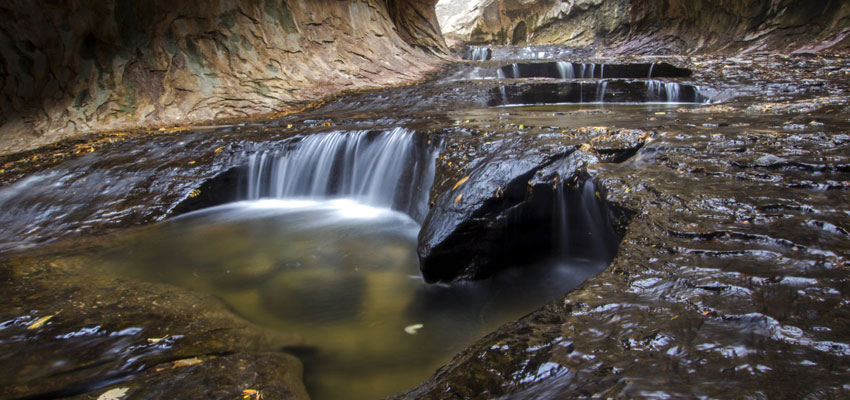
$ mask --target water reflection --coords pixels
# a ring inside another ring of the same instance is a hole
[[[296,351],[305,363],[305,380],[313,398],[377,398],[411,387],[427,377],[454,354],[488,332],[562,294],[602,269],[602,264],[581,261],[510,269],[490,280],[449,285],[425,285],[419,274],[415,247],[419,224],[403,213],[367,206],[350,199],[296,200],[245,201],[194,212],[156,226],[98,256],[93,262],[104,272],[182,286],[219,296],[243,317],[270,328],[303,335],[306,343]],[[405,327],[421,323],[423,328],[406,333]]]

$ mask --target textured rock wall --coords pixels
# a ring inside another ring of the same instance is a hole
[[[200,3],[159,0],[78,0],[65,2],[16,0],[0,3],[0,100],[0,154],[26,150],[65,138],[95,131],[185,125],[285,112],[340,91],[406,83],[418,79],[438,65],[441,59],[432,55],[445,49],[433,9],[435,0],[227,0]]]
[[[716,0],[698,1],[676,0],[546,0],[539,1],[515,0],[480,0],[469,2],[458,0],[440,0],[437,11],[447,39],[453,46],[460,43],[527,44],[560,44],[576,46],[600,45],[610,47],[620,52],[639,53],[674,53],[756,51],[762,50],[788,52],[803,51],[846,50],[850,47],[850,3],[837,0],[827,0],[813,3],[790,0]]]

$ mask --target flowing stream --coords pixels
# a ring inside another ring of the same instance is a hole
[[[303,336],[303,345],[288,349],[304,361],[307,389],[315,399],[375,399],[410,387],[429,375],[454,354],[488,332],[558,296],[601,270],[605,262],[562,258],[559,254],[521,269],[510,269],[487,281],[442,285],[426,285],[419,274],[416,250],[419,222],[427,209],[427,194],[433,178],[437,146],[425,144],[413,131],[397,128],[385,131],[342,131],[308,136],[283,149],[246,154],[247,172],[241,201],[195,211],[151,227],[84,261],[105,273],[170,284],[219,296],[242,317],[272,329]]]

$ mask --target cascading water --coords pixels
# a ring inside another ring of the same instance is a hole
[[[649,80],[645,82],[649,102],[676,103],[684,102],[689,103],[698,103],[702,104],[711,102],[710,98],[705,96],[701,91],[699,87],[687,87],[687,89],[678,83],[674,82],[665,82],[657,80]]]
[[[431,184],[436,153],[435,147],[418,143],[415,133],[403,128],[396,128],[387,132],[369,131],[335,132],[305,137],[291,149],[277,150],[253,154],[249,158],[247,185],[244,197],[249,200],[264,198],[353,198],[362,203],[377,207],[390,208],[407,213],[413,218],[421,221],[427,211],[427,194]]]
[[[560,74],[561,79],[571,79],[575,78],[575,73],[573,65],[571,62],[567,62],[559,61],[557,63],[557,67]]]
[[[476,61],[484,61],[489,60],[492,56],[492,51],[487,47],[472,46],[467,49],[465,56],[466,59]]]
[[[561,181],[557,186],[554,201],[552,233],[554,251],[561,259],[580,258],[594,260],[607,260],[614,253],[618,241],[609,221],[605,204],[599,198],[599,189],[592,180],[588,180],[576,189],[569,189]]]
[[[598,83],[597,87],[596,100],[594,100],[598,103],[604,103],[605,92],[606,92],[608,82],[603,80]]]

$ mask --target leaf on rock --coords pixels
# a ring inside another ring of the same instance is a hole
[[[98,397],[97,400],[119,400],[123,398],[126,394],[129,388],[118,388],[110,389],[109,391],[105,392]]]
[[[172,366],[173,368],[177,368],[186,367],[202,363],[203,361],[196,357],[192,357],[194,358],[190,358],[178,360],[172,362]]]
[[[453,204],[458,204],[462,199],[462,194],[458,194],[454,200]]]
[[[470,177],[471,176],[467,176],[462,178],[452,187],[452,191],[453,191],[466,182]]]
[[[34,330],[40,328],[56,315],[57,314],[53,314],[51,315],[45,316],[38,319],[32,324],[28,326],[27,330]]]

